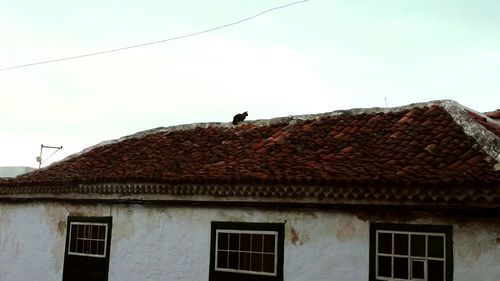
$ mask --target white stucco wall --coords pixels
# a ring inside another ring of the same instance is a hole
[[[288,281],[323,280],[368,280],[369,255],[369,219],[382,220],[369,213],[354,213],[335,211],[316,211],[294,210],[289,211],[225,208],[221,209],[211,208],[167,207],[132,205],[77,205],[54,203],[31,203],[27,204],[0,204],[0,281],[45,281],[62,280],[67,215],[90,216],[113,216],[109,281],[142,280],[146,281],[173,280],[208,280],[210,241],[210,221],[285,222],[284,279]],[[500,225],[498,219],[452,218],[431,218],[427,213],[396,219],[406,223],[416,223],[453,224],[454,254],[454,281],[471,280],[500,281]],[[389,216],[381,216],[385,221],[394,220]]]

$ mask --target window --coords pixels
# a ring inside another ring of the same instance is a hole
[[[272,231],[216,230],[216,241],[215,270],[246,273],[277,276],[276,268],[277,262],[277,243],[278,231]]]
[[[370,230],[370,280],[408,280],[431,281],[452,281],[452,240],[451,233],[451,226],[419,225],[391,224],[372,223]]]
[[[108,277],[109,263],[109,256],[111,236],[112,217],[77,217],[69,216],[67,224],[66,247],[65,251],[63,275],[63,281],[107,281]]]
[[[107,224],[103,223],[77,222],[70,222],[69,235],[70,239],[69,244],[68,254],[72,255],[89,256],[104,258],[106,256],[107,228]]]
[[[283,248],[284,224],[276,223],[246,223],[224,222],[212,222],[211,251],[210,274],[210,280],[283,280]]]

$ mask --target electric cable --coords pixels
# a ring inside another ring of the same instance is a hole
[[[249,17],[230,23],[196,32],[183,35],[160,40],[144,43],[129,46],[107,50],[79,55],[72,56],[49,60],[41,61],[19,65],[4,68],[0,68],[0,71],[4,71],[19,68],[51,63],[82,58],[116,52],[136,48],[157,44],[163,43],[176,40],[194,36],[225,28],[245,22],[260,16],[267,13],[280,9],[286,8],[290,6],[309,1],[310,0],[301,0],[294,2],[290,3],[265,10],[259,13]]]

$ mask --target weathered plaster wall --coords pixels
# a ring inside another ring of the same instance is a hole
[[[376,215],[360,212],[321,211],[293,210],[289,211],[225,208],[164,207],[135,205],[79,205],[52,203],[32,203],[28,204],[0,204],[0,281],[46,281],[61,280],[64,256],[66,221],[67,215],[104,216],[113,216],[113,221],[109,281],[143,280],[147,281],[166,280],[208,280],[210,240],[210,221],[286,222],[284,270],[285,280],[290,281],[319,280],[368,280],[369,220],[417,223],[454,224],[454,281],[471,280],[500,281],[500,225],[498,219],[462,219],[450,217],[431,217],[426,213],[383,213]]]
[[[210,221],[286,222],[285,261],[285,279],[301,281],[311,278],[317,280],[361,280],[366,278],[366,272],[356,269],[360,266],[368,269],[368,260],[362,249],[368,248],[368,224],[355,219],[350,215],[341,215],[330,213],[311,213],[225,209],[208,209],[180,207],[174,208],[158,208],[135,206],[134,208],[113,207],[113,215],[114,221],[110,271],[110,280],[208,280],[210,240]],[[328,263],[324,255],[328,256]]]
[[[66,231],[66,219],[69,214],[80,215],[106,215],[106,209],[109,215],[109,207],[103,206],[82,207],[56,204],[34,204],[0,204],[0,281],[31,280],[35,281],[62,280],[62,276]]]
[[[500,280],[500,218],[495,221],[487,221],[489,222],[479,221],[457,225],[454,229],[454,249],[455,261],[454,265],[455,269],[455,280]]]

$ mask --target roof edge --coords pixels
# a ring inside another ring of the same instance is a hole
[[[469,111],[487,119],[490,122],[497,122],[482,113],[462,105],[454,101],[444,101],[441,105],[447,111],[457,124],[461,126],[466,134],[474,138],[481,147],[480,147],[487,155],[491,157],[494,164],[495,170],[500,170],[500,138],[492,132],[476,121],[466,112]]]

